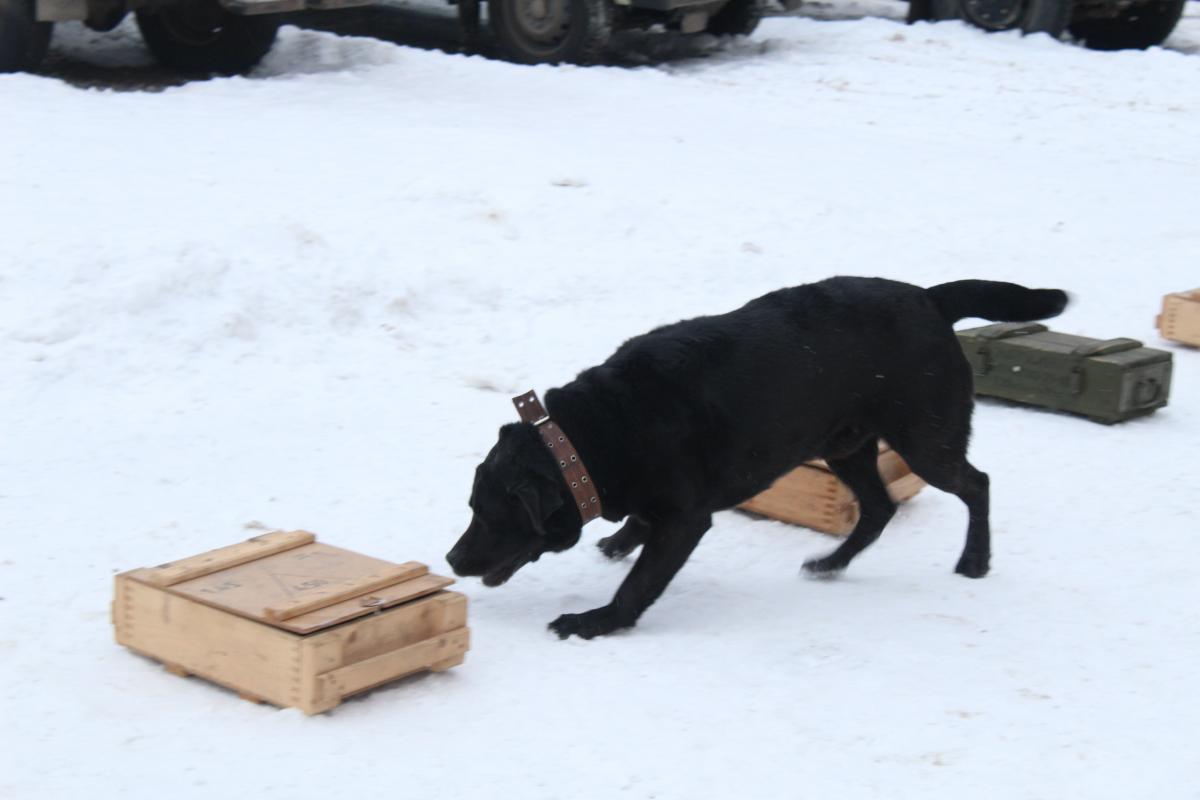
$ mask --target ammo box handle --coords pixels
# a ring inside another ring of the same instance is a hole
[[[1126,338],[1113,339],[1082,344],[1073,349],[1070,354],[1072,358],[1080,360],[1089,357],[1108,355],[1142,347],[1142,341]]]
[[[1073,394],[1080,394],[1083,389],[1083,360],[1090,357],[1109,355],[1143,347],[1142,341],[1126,338],[1115,338],[1110,340],[1096,341],[1083,344],[1076,347],[1071,351],[1070,356],[1073,361],[1070,379],[1070,387]]]
[[[987,375],[991,368],[990,343],[993,341],[1023,335],[1043,332],[1047,330],[1047,326],[1037,323],[1002,323],[990,326],[977,334],[978,347],[976,351],[979,357],[979,364],[975,374],[980,376]]]
[[[1003,323],[989,326],[989,329],[978,333],[978,339],[993,340],[1007,338],[1015,336],[1043,332],[1047,330],[1047,326],[1037,323]]]
[[[1156,378],[1145,378],[1137,382],[1134,388],[1133,401],[1137,407],[1141,407],[1150,405],[1158,401],[1163,395],[1164,388],[1161,382]]]

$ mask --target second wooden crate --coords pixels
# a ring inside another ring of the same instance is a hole
[[[805,464],[779,478],[770,488],[741,504],[739,508],[764,516],[836,535],[845,535],[852,531],[860,516],[859,505],[853,492],[829,470],[824,461],[817,460]],[[894,503],[903,502],[915,496],[925,485],[896,452],[882,445],[878,462],[880,474]]]

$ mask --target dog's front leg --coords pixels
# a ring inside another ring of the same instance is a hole
[[[626,521],[622,528],[612,535],[599,540],[597,546],[606,557],[613,560],[621,560],[644,542],[650,533],[650,526],[639,518],[631,515]]]
[[[686,561],[703,535],[711,526],[711,516],[707,513],[677,518],[652,525],[634,566],[619,588],[613,600],[608,605],[579,614],[564,614],[550,624],[550,628],[563,640],[573,634],[588,639],[634,625],[645,610],[660,596],[674,576]]]

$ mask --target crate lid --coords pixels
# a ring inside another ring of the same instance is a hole
[[[1084,336],[1053,331],[1040,324],[999,323],[955,332],[961,343],[978,342],[999,351],[1003,348],[1015,348],[1019,350],[1036,351],[1044,355],[1052,355],[1118,365],[1122,367],[1139,366],[1172,360],[1172,354],[1167,351],[1146,347],[1139,341],[1128,339],[1102,340]],[[1086,352],[1090,346],[1096,349],[1091,355]],[[1119,347],[1105,347],[1119,343]]]
[[[439,591],[453,583],[452,579],[429,573],[426,565],[413,561],[397,564],[317,542],[314,534],[304,531],[275,531],[197,556],[128,573],[131,578],[205,604],[296,633],[307,634]]]

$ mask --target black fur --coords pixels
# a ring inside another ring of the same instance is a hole
[[[980,317],[991,321],[1020,322],[1053,317],[1061,313],[1067,302],[1067,295],[1059,290],[1032,290],[1016,284],[982,280],[962,280],[931,287],[926,292],[944,318],[953,323],[967,317]]]
[[[877,439],[884,437],[929,484],[959,496],[969,508],[968,539],[955,571],[981,578],[989,568],[988,478],[965,460],[974,398],[971,372],[953,333],[952,323],[968,315],[1009,322],[1041,319],[1061,312],[1066,294],[988,281],[961,281],[925,289],[889,280],[841,277],[770,293],[726,314],[682,321],[629,340],[608,360],[545,396],[547,411],[572,439],[601,494],[605,518],[626,524],[598,545],[607,556],[620,558],[642,545],[642,551],[610,604],[589,612],[563,615],[550,625],[558,635],[589,638],[632,625],[660,595],[711,525],[711,513],[737,505],[807,459],[822,457],[856,493],[863,513],[855,529],[832,554],[803,565],[814,574],[835,573],[878,537],[895,510],[875,467]],[[530,423],[502,426],[497,444],[478,468],[471,497],[472,524],[446,557],[458,575],[482,575],[486,585],[500,585],[529,560],[574,546],[580,536],[582,522],[554,461]]]

